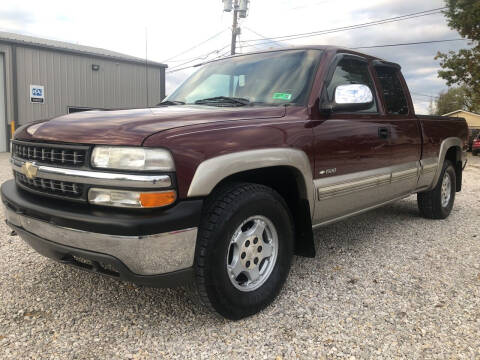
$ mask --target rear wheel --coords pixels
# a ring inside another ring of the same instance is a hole
[[[280,291],[288,275],[293,251],[293,223],[285,201],[276,191],[263,185],[243,183],[226,185],[217,191],[207,200],[198,236],[195,263],[197,289],[202,302],[226,318],[237,320],[256,313],[270,304]]]
[[[438,182],[434,189],[426,192],[417,193],[417,201],[420,212],[423,217],[431,219],[444,219],[448,217],[453,207],[456,190],[456,175],[454,167],[450,161],[446,160],[443,165]]]

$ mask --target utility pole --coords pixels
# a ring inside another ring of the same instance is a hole
[[[248,10],[250,0],[222,0],[224,7],[224,12],[231,12],[233,9],[233,23],[232,28],[231,51],[231,55],[235,54],[236,47],[236,43],[237,35],[239,35],[241,31],[240,27],[238,25],[238,17],[242,18],[246,18]]]
[[[238,26],[238,12],[236,8],[233,12],[233,22],[232,29],[231,48],[231,55],[233,55],[235,54],[236,46],[236,42],[237,34],[239,33],[240,29]]]

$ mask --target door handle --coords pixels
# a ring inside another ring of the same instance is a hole
[[[386,127],[382,127],[378,128],[378,134],[379,138],[383,139],[387,139],[389,137],[390,133],[388,128]]]

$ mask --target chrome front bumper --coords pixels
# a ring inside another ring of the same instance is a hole
[[[58,226],[51,223],[36,219],[17,213],[6,206],[5,213],[8,223],[30,234],[53,243],[78,249],[109,255],[119,260],[133,273],[139,275],[155,275],[173,272],[192,267],[193,263],[197,233],[197,227],[158,234],[141,236],[121,236],[90,232]]]

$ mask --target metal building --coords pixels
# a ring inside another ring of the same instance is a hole
[[[15,128],[26,123],[86,109],[112,109],[153,106],[165,98],[165,71],[166,65],[111,51],[97,48],[9,33],[0,32],[0,151],[7,151],[9,139]]]

